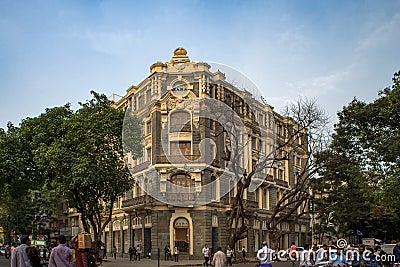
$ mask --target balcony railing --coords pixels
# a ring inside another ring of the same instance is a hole
[[[122,203],[122,208],[125,208],[140,205],[146,204],[150,204],[152,203],[154,199],[150,196],[148,195],[145,195],[137,197],[131,199],[123,200]]]
[[[168,193],[164,196],[166,196],[166,200],[173,201],[194,201],[195,199],[195,193],[179,192],[175,193]]]
[[[131,168],[131,172],[134,173],[139,172],[148,168],[150,164],[150,161],[146,161]]]
[[[185,160],[195,161],[199,159],[200,157],[200,155],[183,155],[181,156],[172,155],[168,156],[157,156],[157,163],[171,164],[171,160],[175,164],[180,162],[178,161],[182,161],[182,163],[185,163]]]
[[[288,187],[288,182],[283,180],[276,179],[275,181],[277,185],[283,186],[284,187]]]
[[[171,124],[170,127],[170,132],[191,132],[191,125],[189,124]]]

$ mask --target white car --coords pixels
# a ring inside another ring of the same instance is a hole
[[[397,244],[385,244],[381,245],[382,252],[383,251],[388,254],[393,254],[393,250],[396,245]]]
[[[4,247],[0,247],[0,255],[3,256],[5,255],[6,251]]]

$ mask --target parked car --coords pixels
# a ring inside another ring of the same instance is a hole
[[[389,254],[393,254],[393,250],[396,245],[397,244],[383,244],[381,247],[381,248],[385,253]]]
[[[6,252],[5,247],[0,247],[0,255],[3,256],[7,253]]]

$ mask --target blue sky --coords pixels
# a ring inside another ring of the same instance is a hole
[[[400,69],[400,1],[311,1],[200,1],[14,1],[0,0],[0,127],[5,127],[8,120],[17,125],[23,118],[37,116],[47,108],[90,99],[90,89],[109,95],[115,93],[122,95],[130,85],[140,83],[149,73],[149,66],[156,61],[169,61],[176,46],[186,47],[191,61],[213,61],[231,66],[245,74],[255,82],[266,99],[279,110],[289,101],[304,96],[315,99],[334,119],[336,112],[355,97],[370,102],[377,96],[377,91],[389,86],[394,72]]]

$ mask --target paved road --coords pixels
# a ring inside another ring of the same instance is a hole
[[[123,258],[118,258],[115,260],[108,258],[108,260],[103,263],[103,267],[139,267],[143,266],[150,267],[158,267],[158,262],[155,260],[144,259],[140,261],[134,261],[130,262],[129,259]],[[177,263],[170,261],[166,261],[160,260],[160,267],[165,267],[188,266],[201,266],[202,262],[201,260],[181,261]],[[0,267],[10,267],[10,261],[3,256],[0,256]],[[292,264],[289,262],[279,262],[273,264],[273,267],[292,267]],[[249,263],[245,264],[234,264],[235,267],[251,267],[255,266],[255,263]]]

